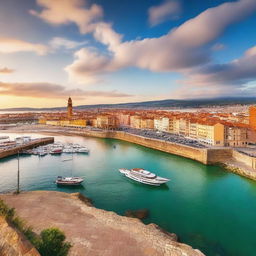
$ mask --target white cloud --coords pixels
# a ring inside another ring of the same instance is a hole
[[[158,38],[148,38],[123,42],[121,40],[121,36],[114,31],[110,25],[98,26],[101,32],[97,32],[97,26],[95,26],[94,36],[100,42],[108,46],[109,54],[90,53],[90,48],[84,48],[85,55],[80,51],[75,54],[75,61],[65,69],[72,78],[78,82],[83,83],[97,80],[101,72],[111,72],[123,68],[132,66],[156,72],[183,72],[187,70],[206,63],[210,61],[210,51],[203,50],[203,47],[220,36],[229,25],[242,19],[253,13],[256,9],[256,0],[241,0],[236,2],[228,2],[206,10],[194,18],[189,20],[174,30],[163,36]],[[90,60],[94,64],[89,66]]]
[[[64,48],[69,49],[73,49],[84,45],[88,43],[84,41],[85,42],[79,42],[75,41],[60,37],[55,37],[50,41],[50,45],[53,49]]]
[[[99,5],[93,4],[89,7],[87,3],[85,5],[83,0],[36,0],[37,4],[41,6],[43,9],[42,11],[30,10],[30,14],[38,17],[51,24],[58,25],[64,24],[75,23],[79,28],[81,33],[86,34],[84,33],[92,32],[93,28],[93,23],[103,16],[103,10]]]
[[[0,38],[0,53],[7,53],[26,52],[33,52],[39,55],[45,55],[48,51],[49,50],[48,47],[42,44],[36,44],[28,42],[21,40],[10,38]]]
[[[177,19],[181,12],[181,5],[180,0],[164,0],[161,4],[157,6],[153,6],[149,8],[148,12],[149,16],[149,22],[151,26],[154,26],[164,22],[164,21],[172,19]]]

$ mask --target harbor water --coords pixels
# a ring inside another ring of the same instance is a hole
[[[135,209],[149,209],[150,217],[144,223],[155,223],[165,229],[178,235],[180,241],[199,249],[208,256],[254,256],[256,249],[256,182],[228,172],[217,166],[206,166],[194,161],[129,143],[111,139],[101,139],[72,136],[55,136],[55,140],[64,143],[78,143],[91,149],[89,154],[73,154],[73,161],[62,161],[68,158],[69,154],[40,156],[32,155],[20,156],[20,172],[21,190],[56,190],[66,192],[80,192],[93,200],[93,204],[97,207],[123,215],[126,210]],[[140,184],[127,179],[118,172],[118,168],[135,168],[136,166],[156,173],[157,175],[172,179],[167,185],[156,187]],[[17,182],[17,157],[13,156],[0,160],[0,193],[15,191]],[[72,169],[74,176],[82,176],[85,180],[82,187],[71,188],[57,187],[54,181],[57,176],[70,176]],[[12,137],[19,136],[21,134],[0,134]],[[35,137],[46,136],[35,134],[23,134]]]

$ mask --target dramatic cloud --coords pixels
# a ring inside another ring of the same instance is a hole
[[[121,36],[114,31],[110,25],[98,26],[99,30],[97,33],[97,26],[93,33],[96,39],[107,46],[109,51],[107,54],[103,54],[92,52],[89,47],[78,51],[75,55],[75,60],[73,64],[69,65],[66,69],[70,76],[74,80],[79,83],[84,83],[97,80],[97,76],[102,73],[121,69],[127,67],[136,67],[156,72],[183,72],[187,70],[206,63],[210,61],[210,50],[203,50],[208,43],[219,37],[228,26],[244,18],[253,13],[256,9],[256,0],[242,0],[238,1],[225,3],[213,8],[208,9],[194,18],[189,20],[174,30],[163,36],[158,38],[148,38],[141,40],[137,40],[121,42]],[[88,61],[93,62],[92,66],[88,65]]]
[[[10,83],[0,82],[0,95],[9,95],[22,97],[47,98],[59,98],[66,97],[71,95],[77,99],[83,99],[87,97],[99,97],[104,96],[102,97],[116,98],[131,97],[132,95],[121,93],[115,90],[111,91],[88,91],[77,89],[68,90],[63,86],[55,84],[45,83]]]
[[[230,96],[231,90],[233,95],[242,96],[256,96],[255,87],[248,84],[256,79],[256,45],[246,51],[244,55],[240,58],[228,63],[224,64],[212,64],[202,68],[193,70],[187,77],[184,81],[180,81],[184,86],[175,92],[178,97],[186,97],[190,94],[190,97],[204,97],[208,95],[212,97],[215,95]]]
[[[37,4],[41,6],[44,9],[41,11],[30,10],[30,14],[38,17],[51,24],[58,25],[64,24],[75,23],[79,28],[81,33],[85,34],[93,30],[93,23],[102,17],[103,13],[102,9],[99,5],[94,4],[89,7],[84,5],[84,0],[36,0]]]
[[[9,74],[14,72],[14,70],[12,69],[10,69],[6,67],[2,68],[0,68],[0,74]]]
[[[162,23],[167,20],[174,19],[178,18],[178,17],[181,12],[181,4],[179,0],[165,0],[163,3],[157,6],[152,6],[154,7],[149,8],[148,15],[149,13],[149,22],[151,26],[154,26],[159,24]]]
[[[11,38],[0,38],[0,53],[7,53],[26,52],[34,52],[39,55],[45,55],[48,51],[48,47],[44,45],[40,44],[36,44],[20,40]]]
[[[70,40],[65,38],[59,37],[54,37],[50,42],[50,46],[54,49],[62,48],[69,49],[73,49],[81,46],[86,44],[88,42],[79,42]]]

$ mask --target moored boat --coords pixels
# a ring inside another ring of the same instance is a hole
[[[72,186],[79,185],[85,180],[80,177],[66,177],[58,176],[56,180],[56,184],[59,185]]]
[[[125,169],[121,168],[123,169],[119,169],[119,172],[123,174],[127,177],[135,181],[145,184],[155,186],[159,186],[168,182],[170,179],[165,178],[158,176],[155,174],[144,169],[138,168],[130,169]]]

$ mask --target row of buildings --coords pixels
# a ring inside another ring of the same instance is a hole
[[[122,128],[131,128],[145,130],[155,130],[161,132],[165,132],[193,139],[209,145],[217,146],[245,147],[250,143],[255,141],[256,119],[256,109],[250,107],[249,116],[228,114],[208,113],[188,113],[147,110],[99,110],[77,111],[73,113],[72,101],[69,97],[67,110],[67,114],[60,113],[59,115],[49,113],[43,116],[39,119],[39,123],[43,124],[70,127],[80,127],[80,128],[88,126],[111,130]]]

